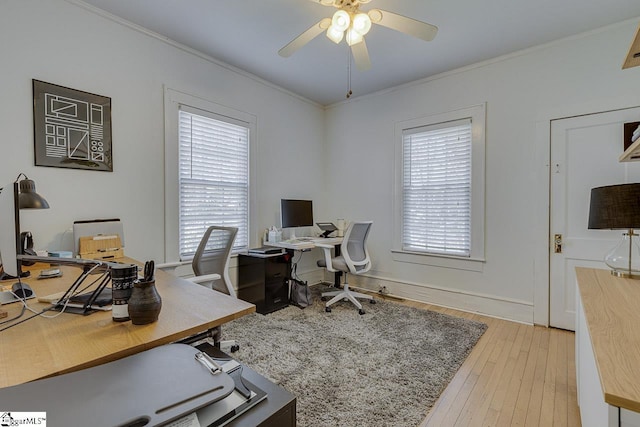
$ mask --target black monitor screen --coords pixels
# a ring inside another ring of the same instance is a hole
[[[312,200],[301,200],[281,199],[281,212],[282,228],[290,228],[297,227],[314,226],[313,217]]]

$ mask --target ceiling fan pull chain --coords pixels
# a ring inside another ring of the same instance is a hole
[[[350,98],[352,94],[351,85],[351,58],[349,49],[347,49],[347,70],[348,78],[347,91],[346,98],[349,99]]]

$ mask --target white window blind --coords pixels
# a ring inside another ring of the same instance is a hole
[[[218,117],[214,118],[204,114],[198,114],[181,105],[179,113],[179,244],[181,259],[192,257],[206,228],[211,225],[229,226],[238,228],[234,249],[248,248],[249,209],[249,126],[232,118]]]
[[[402,249],[409,251],[468,257],[471,253],[471,197],[472,135],[470,118],[403,131],[402,139],[403,178]]]

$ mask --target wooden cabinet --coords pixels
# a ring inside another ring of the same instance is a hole
[[[635,280],[614,277],[608,271],[584,268],[576,268],[578,290],[576,300],[576,372],[578,403],[583,427],[640,427],[640,369],[638,365],[639,354],[636,348],[640,334],[640,315],[636,308],[637,299],[640,295],[639,283]]]
[[[285,254],[272,256],[253,256],[240,254],[238,258],[238,298],[256,305],[256,312],[263,314],[269,313],[287,306],[289,301],[288,294],[288,279],[291,265],[289,256]]]

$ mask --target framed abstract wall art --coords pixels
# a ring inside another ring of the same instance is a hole
[[[41,166],[106,171],[113,172],[113,164],[111,129],[111,98],[40,81],[33,79],[34,130],[35,166]]]

